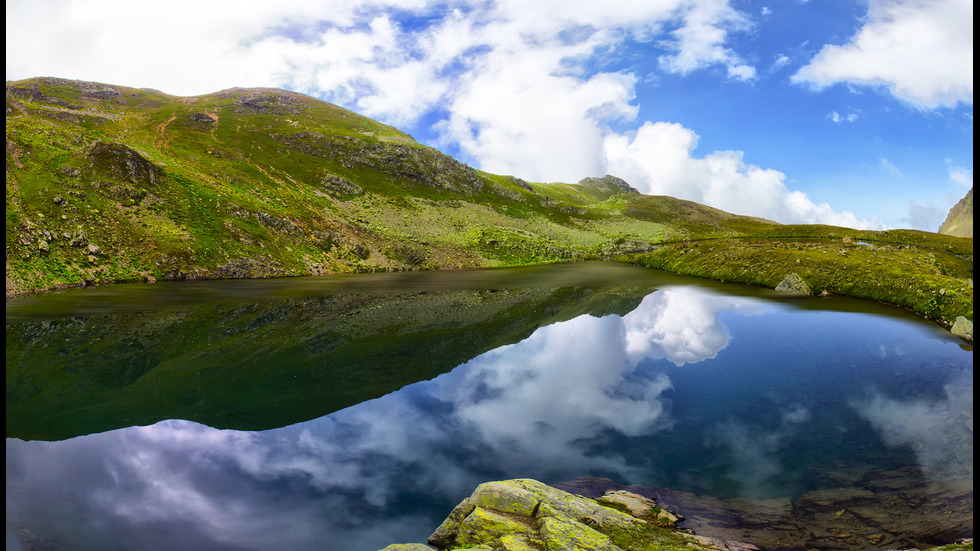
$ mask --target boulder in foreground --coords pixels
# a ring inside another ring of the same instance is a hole
[[[973,322],[962,316],[958,316],[955,321],[951,329],[952,334],[970,343],[973,343]]]
[[[480,484],[471,496],[462,501],[428,539],[428,544],[436,549],[453,549],[457,548],[514,551],[526,551],[540,549],[578,551],[621,551],[633,549],[701,550],[720,549],[710,538],[699,538],[675,531],[676,516],[657,506],[653,499],[623,491],[615,491],[597,499],[575,495],[530,479],[516,479]],[[387,547],[384,551],[415,551],[433,548],[414,544],[397,544]],[[747,543],[742,549],[758,549]]]
[[[808,284],[797,273],[789,273],[775,289],[778,292],[796,295],[805,295],[803,296],[813,295],[812,290]]]

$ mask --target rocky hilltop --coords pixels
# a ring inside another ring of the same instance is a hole
[[[945,220],[939,229],[939,233],[963,237],[973,237],[973,188],[971,187],[967,194],[955,205],[950,210]]]

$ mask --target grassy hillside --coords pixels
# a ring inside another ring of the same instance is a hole
[[[773,256],[749,254],[744,238],[766,238],[755,245],[786,239],[831,243],[845,237],[894,246],[902,256],[859,264],[884,281],[896,270],[903,278],[880,293],[855,294],[911,307],[935,319],[972,316],[972,240],[919,232],[862,232],[826,226],[787,226],[763,219],[740,216],[670,197],[641,195],[618,177],[588,178],[576,184],[526,182],[518,178],[480,172],[417,142],[403,132],[314,98],[274,89],[232,89],[197,97],[175,97],[158,91],[52,78],[6,83],[6,296],[75,285],[168,279],[247,278],[314,274],[521,265],[604,257],[657,249],[647,257],[628,257],[637,263],[708,277],[769,285],[789,266],[765,264]],[[857,286],[832,282],[839,265],[815,250],[793,253],[813,261],[812,273],[827,278],[813,283],[832,292],[851,294]],[[687,243],[707,239],[728,248],[732,257],[704,256],[700,263],[680,260]],[[935,309],[923,296],[947,296],[939,290],[956,289],[961,297]],[[912,271],[893,263],[911,261]],[[939,254],[935,263],[917,260]]]
[[[130,280],[265,276],[524,264],[599,255],[620,249],[626,239],[658,241],[663,225],[620,216],[627,192],[601,181],[581,186],[530,184],[516,178],[481,173],[415,141],[404,133],[319,100],[279,90],[230,90],[194,98],[180,98],[153,91],[53,79],[35,79],[7,85],[7,292],[79,283]]]

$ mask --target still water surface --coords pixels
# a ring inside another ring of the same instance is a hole
[[[239,294],[184,309],[166,309],[148,298],[98,306],[59,296],[58,307],[71,318],[36,305],[7,307],[7,414],[29,408],[56,428],[44,439],[44,426],[8,419],[6,440],[7,549],[378,549],[395,542],[423,542],[450,510],[482,481],[529,476],[551,484],[586,475],[606,477],[623,484],[663,487],[722,498],[794,498],[867,472],[916,468],[927,485],[967,482],[972,524],[973,411],[972,351],[936,327],[894,312],[853,301],[779,300],[744,288],[695,285],[692,281],[624,267],[585,272],[498,272],[504,279],[462,283],[460,277],[398,291],[335,286],[313,297],[309,280],[295,280],[305,297],[264,296],[261,302],[244,302]],[[354,404],[333,399],[375,377],[448,358],[450,366],[368,395],[351,390]],[[219,376],[251,390],[236,408],[210,383],[187,389],[233,355],[219,353],[217,360],[202,351],[245,349]],[[264,418],[315,411],[318,394],[334,396],[320,405],[332,413],[266,430],[229,430],[174,418],[206,420],[212,426],[262,426],[262,419],[244,416],[243,411],[261,411]],[[102,376],[73,386],[65,381],[84,378],[86,361],[122,378],[114,382]],[[262,394],[266,386],[305,403],[300,409]],[[153,379],[160,402],[150,407],[152,390],[138,389],[141,379]],[[87,431],[63,420],[79,416],[96,429]],[[182,326],[190,320],[200,343],[196,349]],[[243,366],[252,361],[260,371],[279,370],[271,380]],[[150,419],[153,424],[126,427],[125,418]],[[184,371],[192,374],[172,380],[159,373]],[[195,391],[193,401],[166,385]],[[343,377],[343,362],[361,366]],[[42,373],[49,364],[68,378]],[[127,389],[144,398],[127,404]],[[130,344],[123,355],[111,339]],[[85,402],[111,400],[116,408]],[[324,374],[321,363],[341,364]],[[45,381],[57,382],[58,391],[44,388]]]

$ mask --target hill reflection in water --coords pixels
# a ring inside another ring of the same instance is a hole
[[[7,531],[26,545],[158,549],[379,549],[393,542],[423,541],[453,507],[481,481],[528,476],[553,484],[586,475],[725,498],[795,499],[813,492],[859,485],[868,474],[913,469],[915,484],[941,492],[969,485],[968,528],[972,536],[972,351],[942,340],[929,325],[869,314],[799,309],[790,305],[718,293],[691,286],[662,285],[620,314],[579,315],[539,328],[521,340],[480,354],[449,372],[313,420],[257,433],[214,429],[188,421],[171,420],[55,442],[7,440]],[[879,537],[880,545],[918,541],[915,534]],[[962,515],[945,517],[946,522],[963,522]]]

